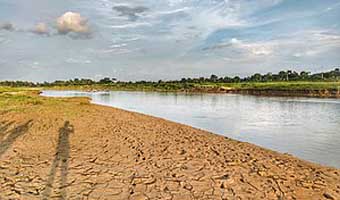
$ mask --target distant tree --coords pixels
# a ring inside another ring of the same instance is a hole
[[[258,73],[255,74],[250,77],[251,82],[252,81],[258,82],[262,80],[262,75]]]
[[[279,77],[280,81],[287,80],[288,80],[288,76],[286,72],[284,71],[280,71],[278,75],[279,75]]]
[[[300,73],[300,79],[305,80],[307,80],[309,78],[310,72],[303,71],[301,72]]]
[[[112,82],[111,78],[107,77],[104,78],[100,80],[99,81],[100,84],[108,84],[112,83]]]
[[[299,80],[300,76],[299,78],[299,73],[298,73],[295,71],[289,70],[288,73],[288,78],[290,81],[294,81]]]
[[[263,74],[262,80],[267,82],[268,81],[272,81],[273,79],[273,74],[270,72],[268,73],[264,75]]]
[[[181,81],[183,83],[187,82],[187,79],[186,78],[182,78]]]
[[[218,78],[218,76],[213,74],[210,76],[210,81],[213,82],[217,82]]]
[[[241,79],[239,76],[235,76],[233,79],[233,82],[238,83],[242,80]]]
[[[335,68],[334,73],[335,71],[335,77],[337,78],[335,78],[337,81],[340,80],[340,69],[339,68]]]
[[[233,77],[233,78],[226,76],[222,78],[215,75],[214,74],[207,78],[203,77],[195,78],[182,78],[181,80],[161,81],[163,80],[155,81],[144,81],[144,80],[133,82],[131,81],[127,82],[119,81],[115,78],[106,77],[102,79],[97,82],[90,79],[79,78],[75,78],[70,80],[58,80],[51,82],[36,83],[25,81],[0,81],[0,86],[21,87],[33,87],[56,86],[79,85],[106,84],[110,84],[115,83],[119,86],[126,87],[138,87],[142,88],[147,87],[158,87],[169,90],[188,89],[194,87],[194,84],[201,83],[211,82],[220,83],[225,83],[254,82],[260,82],[283,81],[340,81],[340,70],[337,66],[334,70],[311,74],[313,73],[305,71],[297,72],[292,70],[282,71],[278,73],[270,73],[264,74],[256,73],[252,75],[241,78],[238,76]]]
[[[223,79],[223,82],[227,83],[231,83],[232,82],[232,78],[231,78],[227,76],[226,75]]]

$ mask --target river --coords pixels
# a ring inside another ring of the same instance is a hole
[[[212,132],[238,140],[255,144],[284,153],[288,153],[303,159],[326,165],[340,168],[340,99],[331,99],[280,97],[265,97],[229,94],[195,94],[173,93],[141,92],[122,92],[118,91],[106,92],[53,91],[43,91],[42,95],[50,97],[65,97],[86,96],[92,98],[92,103],[101,105],[110,106],[163,118]]]

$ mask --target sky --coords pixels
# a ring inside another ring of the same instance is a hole
[[[219,76],[244,76],[257,72],[264,73],[290,69],[314,71],[328,70],[340,65],[340,0],[160,0],[95,0],[36,0],[32,1],[22,0],[0,0],[0,80],[14,80],[47,81],[76,78],[89,78],[98,80],[104,77],[115,77],[121,80],[162,80],[179,79],[183,77],[197,77],[215,74]]]

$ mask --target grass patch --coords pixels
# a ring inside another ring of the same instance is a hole
[[[0,97],[0,111],[19,111],[25,108],[35,106],[44,104],[43,103],[43,101],[38,98],[40,97],[28,96],[30,95],[16,94],[1,94]]]
[[[87,91],[100,90],[123,91],[151,91],[168,92],[191,91],[201,91],[203,92],[210,89],[222,88],[226,89],[245,90],[292,90],[297,91],[301,90],[305,91],[314,90],[340,90],[340,82],[307,82],[298,81],[294,82],[256,82],[234,83],[215,83],[211,82],[197,83],[135,83],[124,83],[108,84],[100,85],[96,84],[92,85],[79,85],[81,86],[73,85],[65,86],[47,87],[43,89],[62,90],[76,90]]]
[[[0,94],[3,93],[16,93],[20,92],[18,93],[33,92],[37,92],[42,88],[37,88],[21,87],[8,87],[0,86]]]
[[[35,88],[20,88],[4,87],[0,87],[0,113],[15,112],[23,112],[28,113],[39,110],[46,112],[52,110],[58,110],[62,112],[67,116],[73,117],[77,116],[79,109],[83,109],[83,106],[87,106],[90,104],[88,98],[79,97],[71,98],[52,98],[39,96],[39,90]]]
[[[225,87],[240,90],[292,90],[297,91],[301,90],[305,91],[312,90],[340,90],[340,82],[266,82],[262,83],[258,82],[249,82],[245,83],[219,83],[213,84],[215,83],[204,84],[200,86],[213,87]]]

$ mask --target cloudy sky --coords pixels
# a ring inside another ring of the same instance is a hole
[[[116,77],[121,80],[140,80],[177,79],[181,77],[207,76],[213,73],[219,75],[246,75],[256,72],[276,72],[282,69],[288,69],[316,71],[324,70],[340,65],[340,0],[195,0],[95,0],[58,0],[0,0],[0,80],[25,80],[40,81],[81,77],[98,79],[105,76]]]

